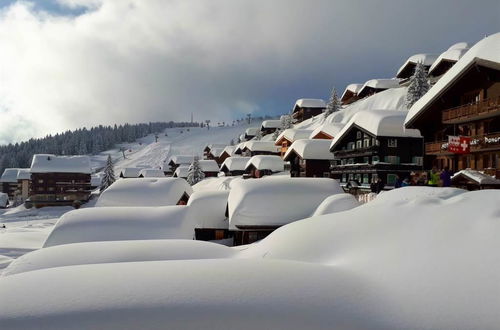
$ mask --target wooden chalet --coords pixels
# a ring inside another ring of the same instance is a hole
[[[294,121],[298,123],[320,114],[325,110],[326,106],[324,100],[320,99],[298,99],[295,104],[292,111],[292,117]]]
[[[500,44],[500,32],[480,41],[474,46],[454,65],[436,83],[424,96],[413,105],[409,112],[405,123],[406,127],[419,129],[425,139],[425,167],[428,169],[434,166],[440,169],[447,167],[453,172],[469,168],[473,170],[485,171],[489,174],[499,176],[500,164],[500,53],[498,45]]]
[[[18,191],[18,183],[17,178],[19,169],[17,168],[6,168],[0,178],[0,182],[2,186],[2,192],[7,194],[10,199],[14,199],[14,198]]]
[[[355,114],[333,141],[329,149],[336,158],[331,162],[331,171],[332,177],[341,181],[344,185],[354,180],[360,183],[364,188],[368,188],[370,183],[380,178],[387,186],[393,186],[398,176],[402,179],[409,177],[411,172],[422,170],[422,157],[423,141],[417,129],[404,129],[403,125],[406,113],[399,111],[384,110],[382,111],[363,111]]]
[[[245,174],[247,174],[253,178],[259,178],[277,173],[284,171],[284,162],[280,156],[270,155],[258,155],[250,158],[245,167]]]
[[[241,155],[255,156],[256,155],[280,155],[280,147],[276,146],[274,141],[247,141],[241,150]]]
[[[221,158],[222,153],[224,150],[224,148],[216,147],[212,147],[214,148],[211,148],[209,153],[208,154],[206,159],[213,160],[215,160],[218,165],[219,165],[222,163]]]
[[[309,139],[321,139],[332,140],[341,130],[344,126],[344,124],[340,123],[331,123],[327,122],[322,125],[318,127],[310,133]]]
[[[144,178],[161,177],[165,177],[165,176],[164,172],[160,169],[146,168],[148,169],[141,169],[139,173],[139,178]]]
[[[188,166],[193,162],[194,158],[194,156],[186,155],[175,155],[171,157],[170,158],[167,164],[169,168],[169,172],[173,174],[179,166],[184,165],[184,166]]]
[[[223,164],[226,159],[233,156],[237,146],[226,146],[223,150],[219,157],[219,160],[220,164]]]
[[[255,137],[260,129],[259,127],[250,127],[245,130],[244,137],[243,141],[248,141]]]
[[[182,178],[186,179],[188,175],[189,171],[189,166],[187,165],[182,165],[178,166],[172,176],[175,177]]]
[[[364,84],[359,91],[357,96],[359,100],[360,99],[367,97],[380,92],[388,89],[393,88],[399,87],[399,79],[371,79]]]
[[[265,120],[264,122],[263,120],[260,130],[262,134],[262,135],[266,135],[274,133],[277,130],[281,128],[281,120]]]
[[[233,231],[229,231],[229,222],[225,213],[226,213],[229,190],[223,190],[221,191],[197,191],[192,194],[187,204],[191,211],[193,217],[196,222],[194,231],[195,231],[195,240],[212,241],[216,241],[230,239],[233,237]]]
[[[407,60],[399,69],[396,75],[396,78],[401,79],[399,84],[404,85],[409,83],[409,79],[414,73],[417,63],[422,63],[427,72],[431,65],[435,62],[439,55],[433,54],[416,54],[407,59]]]
[[[363,86],[363,84],[349,84],[344,91],[342,95],[340,100],[342,105],[346,105],[354,102],[359,99],[358,94],[361,89]]]
[[[203,150],[203,159],[212,159],[214,158],[210,158],[210,153],[213,148],[223,149],[226,146],[222,144],[209,144],[205,146]]]
[[[276,146],[280,147],[280,154],[282,158],[290,146],[293,142],[299,139],[304,139],[309,137],[313,130],[303,129],[295,129],[291,128],[283,131],[277,138],[275,142]]]
[[[199,165],[202,171],[205,175],[205,177],[217,177],[219,172],[220,172],[219,166],[215,160],[199,160]]]
[[[453,176],[451,182],[452,186],[459,188],[470,190],[493,189],[500,189],[500,179],[497,179],[491,176],[475,170],[466,169],[458,172]]]
[[[431,82],[434,83],[456,63],[469,49],[468,43],[462,42],[453,45],[439,56],[430,67],[428,71],[428,75]]]
[[[225,160],[222,164],[220,170],[222,172],[227,176],[239,176],[244,174],[245,172],[246,165],[250,159],[252,157],[229,157],[225,159]]]
[[[290,162],[290,173],[291,177],[330,177],[330,163],[334,158],[333,154],[329,150],[331,142],[330,140],[320,139],[304,139],[300,140],[296,140],[287,151],[283,159],[286,161]]]
[[[86,202],[89,199],[91,190],[91,173],[90,158],[87,156],[59,156],[48,154],[35,154],[33,158],[30,170],[32,182],[29,200],[31,204],[37,207],[67,205],[75,205]]]

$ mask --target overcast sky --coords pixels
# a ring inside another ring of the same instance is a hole
[[[297,98],[326,98],[334,85],[341,93],[347,84],[375,78],[393,77],[398,69],[410,55],[423,52],[440,53],[454,43],[462,41],[475,42],[487,35],[500,31],[500,1],[440,0],[393,1],[235,0],[48,0],[26,1],[0,0],[0,144],[86,126],[116,123],[158,121],[187,121],[193,111],[195,120],[232,120],[250,112],[257,114],[281,114],[289,111]]]

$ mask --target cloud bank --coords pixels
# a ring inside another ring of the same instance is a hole
[[[288,111],[296,99],[302,97],[327,97],[332,86],[342,89],[350,82],[363,82],[371,78],[392,76],[409,55],[420,52],[441,52],[453,43],[460,41],[476,41],[485,35],[500,30],[498,19],[500,3],[484,1],[480,12],[470,1],[343,1],[288,1],[162,0],[59,0],[59,5],[72,9],[85,8],[81,15],[67,15],[36,9],[30,1],[16,2],[0,10],[0,144],[84,126],[131,122],[189,120],[192,111],[196,120],[228,120],[241,117],[248,112],[278,114]]]

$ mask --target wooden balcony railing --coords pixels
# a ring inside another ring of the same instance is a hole
[[[472,120],[490,117],[496,115],[500,115],[500,95],[499,97],[489,98],[478,102],[457,107],[445,110],[442,113],[442,122],[448,124],[458,123],[465,122]]]
[[[476,151],[493,147],[500,146],[500,132],[495,132],[497,133],[492,133],[481,136],[475,136],[471,137],[471,143],[470,147],[471,151]],[[438,141],[425,143],[425,153],[430,154],[444,152],[448,152],[448,140],[443,141]]]

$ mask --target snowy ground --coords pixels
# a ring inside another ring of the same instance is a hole
[[[212,127],[208,130],[204,128],[176,128],[168,129],[159,136],[158,142],[155,142],[155,137],[151,134],[133,143],[119,145],[126,148],[126,159],[123,159],[122,153],[119,148],[113,149],[91,157],[92,167],[98,169],[103,167],[109,153],[115,161],[115,173],[118,174],[119,170],[126,167],[133,167],[156,168],[163,166],[163,162],[171,156],[184,154],[202,156],[204,146],[210,143],[229,144],[232,138],[235,142],[238,136],[247,128],[260,126],[261,122],[254,122],[248,125],[225,127]],[[74,208],[70,207],[48,207],[40,209],[26,209],[22,206],[0,210],[0,224],[4,224],[6,228],[0,228],[0,272],[16,258],[28,252],[41,248],[45,240],[60,216]],[[82,207],[93,207],[94,201]]]

